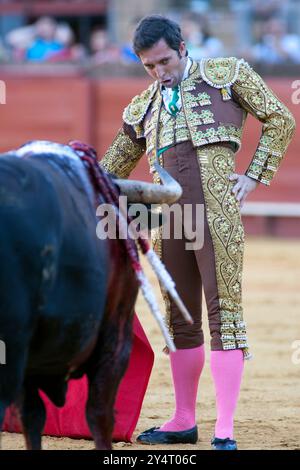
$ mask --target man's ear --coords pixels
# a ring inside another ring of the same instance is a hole
[[[186,48],[185,43],[183,40],[180,44],[179,49],[180,57],[181,59],[185,57],[186,57]]]

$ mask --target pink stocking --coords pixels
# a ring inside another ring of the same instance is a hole
[[[190,429],[195,426],[195,412],[198,384],[201,372],[203,368],[205,359],[205,355],[204,344],[198,347],[190,349],[179,349],[174,353],[170,353],[170,359],[176,403],[176,409],[172,419],[160,427],[160,431],[181,431]]]
[[[238,399],[244,364],[243,353],[239,348],[235,350],[221,351],[211,351],[211,370],[215,386],[217,413],[217,419],[215,429],[215,437],[222,439],[228,438],[233,439],[233,426],[234,414]]]

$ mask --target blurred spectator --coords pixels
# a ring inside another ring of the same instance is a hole
[[[102,28],[96,28],[92,33],[90,38],[91,58],[92,63],[96,65],[99,64],[110,63],[114,63],[119,61],[120,56],[120,52],[118,48],[114,45],[110,43],[107,30]]]
[[[35,25],[29,25],[14,29],[6,35],[5,40],[11,51],[11,56],[12,60],[17,62],[22,61],[25,59],[26,52],[29,47],[31,47],[35,37]]]
[[[55,39],[64,47],[62,49],[54,53],[49,59],[49,60],[57,62],[60,61],[71,61],[78,62],[86,57],[87,53],[83,45],[75,43],[75,37],[73,31],[67,23],[59,23],[56,29]]]
[[[53,19],[49,17],[40,17],[34,24],[16,29],[9,32],[6,36],[6,42],[11,49],[11,56],[13,60],[18,62],[26,60],[31,61],[80,61],[86,54],[83,46],[74,43],[74,34],[68,23],[58,23]]]
[[[59,41],[55,37],[57,29],[57,25],[56,21],[49,17],[42,17],[36,22],[35,27],[35,37],[33,43],[27,50],[25,55],[27,60],[32,61],[46,61],[59,52],[60,54],[66,47]]]
[[[266,21],[272,18],[275,14],[280,14],[285,3],[289,3],[285,0],[250,0],[249,4],[252,11],[253,18],[255,22],[255,20]]]
[[[127,38],[126,42],[121,46],[120,53],[120,58],[122,63],[125,64],[140,63],[140,59],[138,58],[134,52],[132,45],[133,41],[133,33],[137,26],[139,22],[142,18],[138,17],[135,17],[131,22],[128,29]]]
[[[286,22],[279,18],[275,17],[268,20],[263,27],[261,40],[251,48],[247,58],[254,61],[269,64],[278,64],[286,62],[300,63],[300,36],[293,34],[288,34]]]
[[[236,30],[238,47],[242,48],[247,47],[253,43],[253,38],[255,42],[261,39],[263,24],[276,15],[287,21],[289,16],[290,0],[230,0],[231,9],[236,15]],[[240,54],[241,50],[236,52]]]
[[[133,48],[132,48],[131,44],[127,43],[128,44],[124,44],[121,48],[121,61],[125,64],[136,63],[140,63],[140,61],[139,59],[134,52]]]
[[[185,39],[185,42],[188,50],[189,56],[196,60],[200,60],[201,58],[216,57],[224,55],[224,48],[222,42],[218,38],[213,36],[210,31],[207,17],[197,13],[191,12],[183,16],[181,23],[182,34]]]
[[[286,21],[286,17],[289,0],[250,0],[250,21],[252,25],[252,35],[255,39],[259,39],[266,23],[273,18],[277,16],[282,18]]]
[[[190,8],[193,12],[198,13],[202,13],[200,14],[206,13],[208,12],[211,6],[211,0],[190,0]]]

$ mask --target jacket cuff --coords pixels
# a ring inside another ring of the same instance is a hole
[[[259,146],[246,172],[246,175],[266,185],[269,185],[278,169],[279,166],[282,159],[282,155],[279,152],[271,151],[269,149]]]

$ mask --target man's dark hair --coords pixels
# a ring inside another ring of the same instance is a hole
[[[149,49],[162,39],[164,39],[168,46],[178,52],[180,44],[183,40],[180,27],[177,23],[167,18],[160,15],[150,15],[142,19],[135,30],[133,41],[133,48],[136,55],[139,56],[140,52]]]

